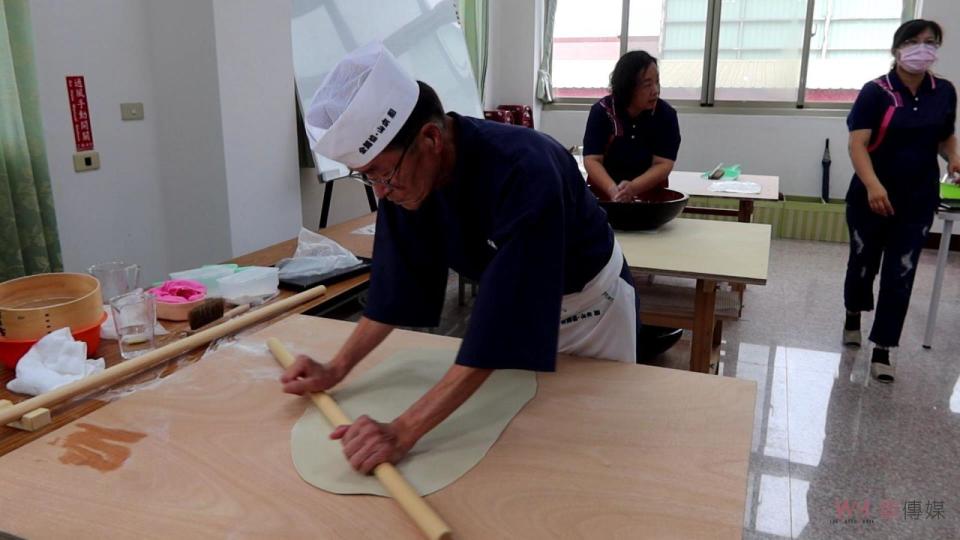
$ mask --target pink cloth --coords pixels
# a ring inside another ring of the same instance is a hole
[[[153,295],[158,302],[173,304],[179,304],[201,300],[206,296],[206,286],[198,281],[192,280],[167,280],[160,287],[156,287],[148,290],[147,293]]]

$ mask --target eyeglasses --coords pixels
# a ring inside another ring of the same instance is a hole
[[[351,170],[347,177],[354,179],[368,186],[373,187],[380,185],[386,187],[391,187],[394,180],[399,172],[408,151],[417,138],[413,137],[405,146],[396,165],[388,177],[384,180],[371,178],[366,174]]]

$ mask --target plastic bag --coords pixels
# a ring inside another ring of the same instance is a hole
[[[331,239],[306,229],[302,228],[298,236],[298,244],[294,257],[282,260],[277,264],[280,279],[288,279],[323,274],[361,264],[360,260],[349,251]]]
[[[732,166],[726,166],[722,162],[709,171],[702,174],[701,177],[713,180],[734,180],[738,179],[741,173],[741,168],[740,164],[730,165]]]

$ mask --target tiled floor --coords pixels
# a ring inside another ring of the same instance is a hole
[[[758,381],[758,400],[748,488],[748,509],[745,516],[745,538],[898,538],[960,539],[960,281],[960,256],[951,255],[945,279],[933,349],[925,350],[921,347],[935,264],[935,252],[924,252],[897,357],[897,381],[891,385],[878,384],[869,377],[869,349],[851,350],[840,346],[843,271],[846,263],[846,245],[777,240],[772,247],[769,285],[749,288],[743,321],[730,325],[724,374]],[[866,314],[863,321],[866,334],[873,317]]]
[[[931,351],[921,347],[935,264],[935,251],[924,252],[897,358],[897,381],[888,386],[869,379],[869,349],[849,350],[840,345],[843,308],[842,286],[847,250],[846,244],[787,241],[773,241],[768,285],[748,287],[742,320],[725,324],[722,375],[757,381],[758,393],[744,523],[744,539],[800,538],[805,539],[872,538],[960,539],[960,286],[960,254],[951,254],[943,288],[937,330]],[[452,276],[442,324],[435,332],[462,337],[470,308],[456,306],[456,278]],[[690,343],[687,338],[656,361],[658,365],[686,369]],[[864,334],[870,329],[872,314],[864,314]]]
[[[843,314],[842,286],[847,250],[846,244],[787,241],[773,241],[768,285],[748,288],[742,320],[724,325],[723,375],[757,381],[758,393],[744,523],[744,539],[800,538],[805,539],[869,538],[910,539],[960,539],[960,288],[960,254],[951,254],[943,287],[936,333],[931,351],[921,348],[937,253],[929,250],[923,254],[897,358],[897,381],[888,386],[869,379],[869,348],[848,350],[840,345]],[[658,360],[658,365],[686,368],[688,344],[683,342]],[[872,314],[863,315],[864,333],[869,333]]]

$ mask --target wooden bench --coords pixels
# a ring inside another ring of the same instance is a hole
[[[640,300],[640,316],[642,324],[648,325],[692,330],[694,322],[695,288],[691,286],[682,284],[684,280],[677,278],[663,278],[658,276],[655,281],[649,279],[648,275],[635,272],[633,276]],[[719,364],[720,348],[722,341],[723,320],[739,320],[741,310],[740,293],[735,290],[725,290],[719,287],[716,294],[715,322],[712,343],[711,372],[716,373]]]
[[[638,280],[636,286],[640,301],[641,323],[647,324],[691,329],[694,314],[695,290],[692,286],[673,284],[650,283]],[[738,320],[740,312],[740,305],[739,296],[737,292],[720,288],[717,292],[716,301],[716,318],[718,322],[725,320]]]

